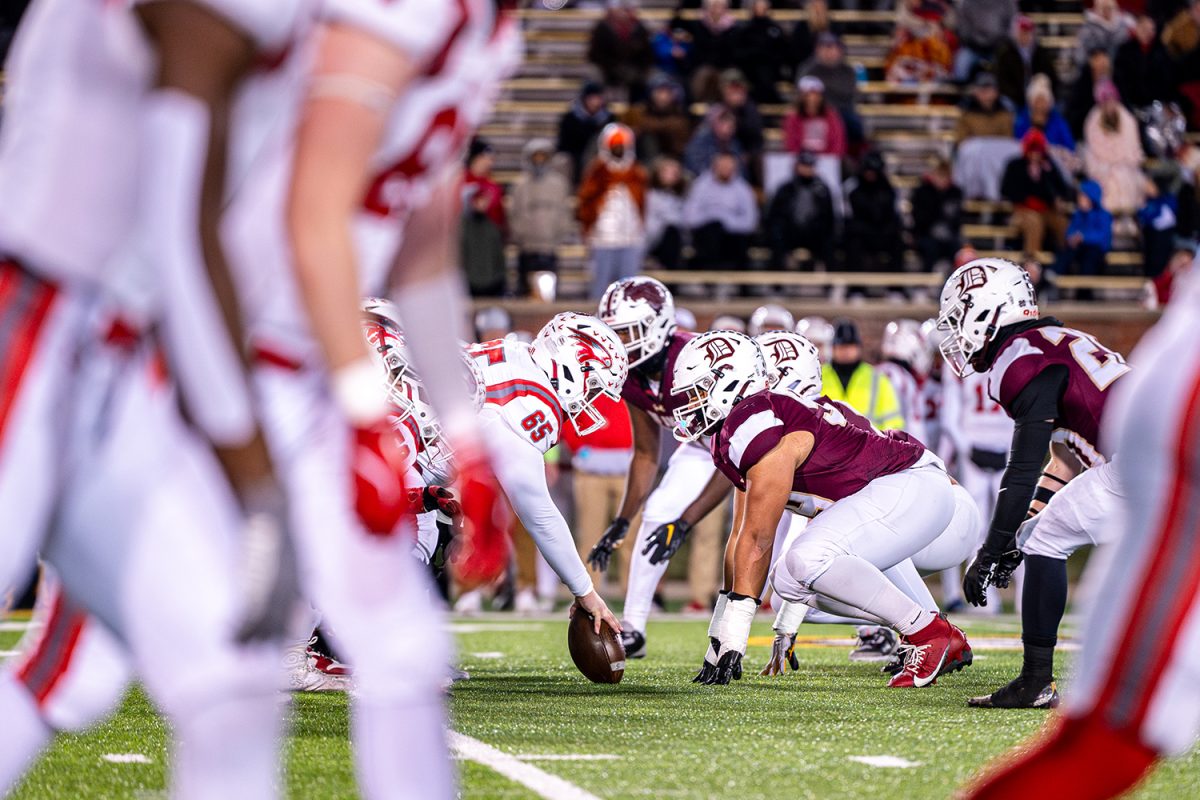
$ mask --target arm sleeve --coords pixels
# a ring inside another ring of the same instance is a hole
[[[584,596],[592,591],[593,585],[586,568],[579,557],[569,526],[552,499],[546,481],[543,455],[533,446],[519,437],[499,417],[484,426],[484,435],[493,456],[493,462],[500,485],[518,517],[529,533],[547,562],[574,596]]]
[[[1026,516],[1051,440],[1055,420],[1059,414],[1059,402],[1068,380],[1067,368],[1056,366],[1042,371],[1022,389],[1014,401],[1010,410],[1015,426],[1011,448],[985,546],[991,549],[1008,549],[1018,528]]]

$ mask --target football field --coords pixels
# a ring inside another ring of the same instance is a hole
[[[689,683],[705,648],[705,621],[664,617],[650,621],[650,659],[630,662],[620,686],[594,686],[577,674],[566,651],[566,614],[533,619],[498,614],[452,621],[462,663],[472,675],[451,692],[454,737],[464,798],[708,798],[946,798],[982,763],[1039,728],[1046,712],[971,710],[964,705],[967,695],[987,693],[1014,675],[1019,665],[1015,618],[984,622],[958,617],[977,647],[975,665],[924,690],[887,690],[877,665],[849,663],[850,627],[803,626],[802,671],[776,679],[756,675],[769,651],[770,617],[761,616],[747,655],[748,675],[730,687],[703,687]],[[113,720],[87,735],[63,737],[15,795],[23,800],[70,798],[155,798],[165,796],[166,729],[143,695],[135,690]],[[307,695],[295,697],[287,759],[289,796],[297,798],[354,798],[345,696]],[[1163,767],[1135,798],[1200,797],[1200,754]],[[0,633],[0,650],[12,649],[17,633]]]

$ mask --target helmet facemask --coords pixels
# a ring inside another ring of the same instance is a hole
[[[712,433],[723,419],[719,411],[709,405],[709,399],[716,384],[717,376],[714,372],[701,377],[693,384],[676,390],[673,394],[684,394],[688,401],[673,412],[676,424],[672,434],[680,442],[692,442]]]

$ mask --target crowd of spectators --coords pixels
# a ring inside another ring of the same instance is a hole
[[[472,151],[465,190],[464,229],[482,241],[463,250],[480,277],[471,286],[480,294],[530,291],[530,274],[555,271],[557,249],[574,240],[587,245],[593,295],[614,279],[644,268],[742,269],[752,261],[772,269],[798,266],[865,271],[944,270],[962,245],[966,200],[1008,201],[1019,247],[1026,253],[1046,253],[1047,273],[1104,274],[1112,247],[1141,248],[1145,272],[1151,279],[1166,270],[1180,242],[1200,233],[1200,205],[1195,191],[1200,155],[1182,133],[1200,118],[1200,0],[1140,3],[1096,0],[1082,13],[1070,47],[1046,46],[1030,13],[1049,10],[1054,4],[1012,0],[897,0],[883,78],[890,84],[957,86],[962,98],[951,141],[903,201],[889,162],[864,125],[859,96],[867,71],[850,56],[826,0],[684,0],[665,24],[644,22],[635,0],[608,0],[588,39],[587,57],[597,70],[559,119],[557,142],[529,141],[506,219],[490,175],[490,153]],[[497,242],[516,245],[518,284],[508,288],[495,280]],[[792,25],[775,18],[778,6],[803,7],[805,15]]]

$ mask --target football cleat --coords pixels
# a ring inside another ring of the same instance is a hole
[[[908,644],[899,644],[889,659],[881,668],[880,673],[891,676],[898,674],[903,669],[908,652],[912,648]]]
[[[849,659],[856,662],[875,662],[888,661],[897,648],[897,637],[894,631],[884,626],[859,626],[856,630],[857,642],[855,649],[850,652]]]
[[[888,684],[889,688],[925,687],[933,684],[938,676],[951,673],[971,664],[973,657],[970,646],[961,630],[947,621],[944,615],[938,615],[930,624],[910,637],[903,637],[903,643],[908,646],[903,669],[895,675]]]
[[[481,591],[477,590],[471,590],[461,594],[454,605],[454,611],[459,614],[466,615],[473,615],[481,613],[483,609],[483,596]]]
[[[1020,674],[1016,679],[989,695],[968,699],[968,706],[980,708],[1042,708],[1053,709],[1058,707],[1060,700],[1056,687],[1056,682],[1052,679],[1047,683],[1037,680],[1032,680]]]
[[[344,692],[352,689],[350,669],[331,658],[312,649],[311,642],[298,644],[288,648],[284,655],[284,666],[288,681],[288,690],[296,692]]]
[[[640,659],[646,657],[646,638],[644,634],[633,629],[627,625],[623,620],[622,624],[621,639],[627,659]]]

